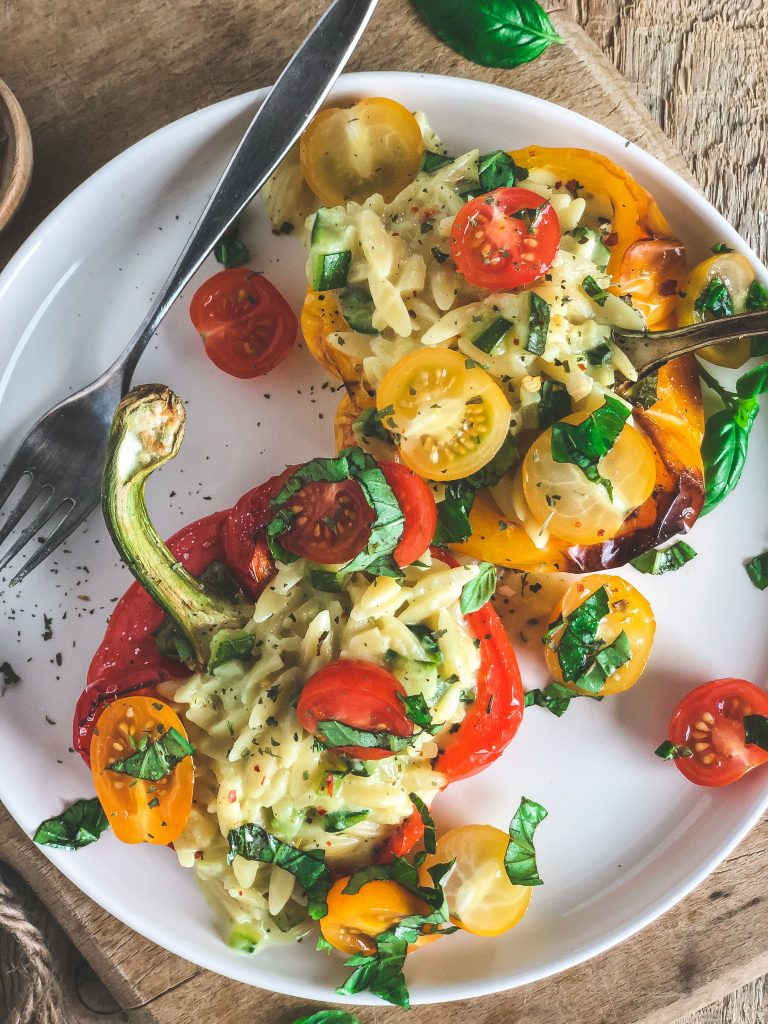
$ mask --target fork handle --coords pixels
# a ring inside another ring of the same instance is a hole
[[[130,342],[103,377],[122,374],[122,394],[126,393],[139,358],[175,300],[222,236],[264,185],[293,146],[322,103],[355,47],[379,0],[334,0],[284,70],[261,105],[232,156],[178,260]]]
[[[707,321],[675,329],[656,332],[621,330],[614,330],[613,339],[627,356],[641,378],[678,356],[693,352],[704,347],[738,339],[768,333],[768,310],[760,310],[715,320]]]

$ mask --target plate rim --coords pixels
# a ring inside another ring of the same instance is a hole
[[[768,280],[768,271],[755,252],[700,191],[637,143],[594,120],[555,102],[497,84],[457,76],[405,71],[361,71],[340,75],[325,103],[344,92],[371,94],[372,88],[385,93],[387,81],[404,85],[427,80],[439,88],[456,85],[467,92],[505,94],[507,104],[520,103],[544,110],[552,109],[575,123],[599,132],[616,143],[631,145],[633,157],[720,224],[724,237],[737,242],[764,280]],[[511,982],[500,975],[496,980],[466,982],[447,992],[414,993],[411,1001],[413,1005],[426,1005],[484,996],[540,981],[587,961],[635,935],[691,893],[724,860],[758,822],[768,806],[768,789],[736,831],[720,844],[716,852],[667,895],[659,899],[628,922],[540,969],[533,968],[516,976]],[[168,143],[180,132],[184,134],[190,124],[211,120],[212,127],[222,124],[229,110],[244,114],[252,103],[254,112],[270,90],[266,87],[229,97],[183,115],[136,141],[91,174],[52,210],[21,245],[0,273],[0,302],[28,262],[47,241],[60,222],[94,185],[105,180],[117,163],[155,145],[159,135]],[[152,930],[152,922],[115,906],[109,893],[95,892],[90,885],[73,881],[61,865],[66,856],[60,851],[37,847],[75,887],[106,911],[146,939],[187,960],[230,979],[298,998],[337,1002],[331,989],[313,982],[305,982],[302,992],[276,978],[254,980],[247,970],[237,971],[228,965],[212,966],[208,957],[196,957]],[[0,378],[0,403],[14,370],[21,338]],[[382,1005],[380,1001],[364,992],[355,997],[355,1005]],[[4,801],[5,806],[20,828],[28,835],[12,805]],[[243,965],[253,963],[243,957]]]

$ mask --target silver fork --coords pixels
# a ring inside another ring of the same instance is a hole
[[[176,298],[227,229],[264,185],[318,109],[352,53],[376,6],[377,0],[334,0],[290,61],[257,112],[229,162],[177,262],[141,325],[119,357],[98,379],[52,408],[36,422],[15,452],[0,481],[0,510],[24,477],[30,478],[26,488],[8,512],[0,530],[1,546],[35,503],[43,503],[30,523],[24,527],[0,560],[0,572],[48,524],[52,524],[46,537],[9,582],[13,587],[52,553],[99,503],[101,475],[114,409],[128,389],[138,360]]]

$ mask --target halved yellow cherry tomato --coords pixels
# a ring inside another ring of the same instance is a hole
[[[532,892],[531,887],[511,883],[504,868],[504,857],[509,840],[508,834],[494,827],[486,825],[468,825],[452,829],[438,840],[436,853],[427,857],[420,873],[424,884],[430,884],[427,869],[435,864],[445,863],[455,860],[455,865],[444,886],[452,923],[473,934],[481,936],[496,936],[514,927],[522,918],[528,909]]]
[[[525,499],[534,517],[541,522],[552,536],[577,544],[599,543],[615,536],[629,513],[640,506],[651,494],[656,478],[656,471],[653,453],[643,434],[627,422],[608,454],[601,459],[597,467],[599,474],[612,483],[613,501],[604,485],[590,481],[579,467],[571,463],[557,463],[552,456],[552,427],[543,432],[528,450],[520,470]],[[576,424],[586,419],[588,413],[583,411],[565,417],[562,422]]]
[[[687,272],[685,249],[682,243],[668,238],[654,238],[635,241],[627,249],[621,262],[612,291],[619,295],[630,294],[634,307],[642,313],[649,328],[662,328],[663,322],[678,308],[678,291],[683,289]]]
[[[153,697],[135,696],[119,699],[107,706],[98,719],[93,735],[90,752],[92,773],[97,795],[115,835],[123,842],[165,845],[178,838],[188,818],[192,805],[194,769],[191,756],[186,756],[160,781],[148,781],[111,771],[108,766],[135,753],[144,735],[152,743],[173,728],[186,738],[186,732],[180,718],[167,704]]]
[[[693,268],[684,287],[686,294],[679,311],[679,325],[684,326],[699,322],[704,318],[695,310],[696,303],[706,287],[714,280],[721,280],[728,289],[732,300],[734,313],[744,312],[747,292],[755,277],[754,271],[746,258],[739,253],[723,253],[706,259]],[[706,347],[697,352],[700,357],[716,365],[737,369],[751,356],[750,338],[741,338],[734,341]]]
[[[655,619],[649,603],[637,589],[620,577],[603,574],[595,574],[576,582],[570,586],[552,613],[551,621],[557,621],[561,616],[568,617],[592,595],[604,585],[608,590],[609,613],[600,621],[596,636],[607,645],[612,643],[622,631],[626,634],[631,652],[630,660],[620,667],[608,677],[599,696],[624,692],[635,684],[646,666],[652,647],[655,631]],[[557,682],[562,683],[576,692],[584,693],[574,683],[564,681],[557,654],[557,642],[560,637],[556,635],[553,642],[554,649],[546,648],[545,655],[548,668]]]
[[[435,481],[446,481],[463,478],[479,470],[495,456],[508,436],[511,410],[503,391],[487,372],[468,363],[464,355],[453,350],[438,347],[421,349],[406,356],[387,372],[378,389],[377,405],[384,423],[397,437],[400,454],[403,462],[421,476]]]
[[[416,177],[422,160],[424,147],[421,131],[413,115],[402,105],[390,99],[378,97],[364,99],[348,108],[329,108],[319,111],[301,137],[300,152],[302,172],[307,183],[324,206],[334,206],[353,201],[362,203],[372,194],[381,194],[388,203]]]
[[[366,883],[356,894],[344,894],[343,890],[349,881],[349,877],[344,877],[335,882],[328,895],[328,913],[320,922],[321,931],[325,939],[336,948],[348,954],[360,953],[370,955],[376,951],[374,938],[405,917],[413,915],[428,915],[431,911],[427,904],[393,881],[387,880],[376,880]],[[413,946],[418,947],[440,937],[424,935]]]

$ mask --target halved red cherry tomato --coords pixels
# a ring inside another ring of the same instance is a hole
[[[311,482],[304,485],[288,503],[288,508],[295,514],[292,524],[279,538],[279,542],[287,551],[320,564],[345,563],[354,558],[366,546],[376,514],[366,499],[358,481],[347,479],[336,482]]]
[[[93,726],[104,706],[122,695],[138,693],[152,694],[157,683],[170,679],[187,677],[191,672],[183,663],[159,655],[154,634],[163,622],[164,613],[138,583],[134,583],[115,606],[103,639],[89,666],[86,685],[76,705],[73,726],[73,746],[88,764]],[[225,561],[222,527],[229,512],[223,511],[191,523],[179,531],[167,542],[169,549],[193,576],[199,576],[213,561]]]
[[[676,758],[675,763],[684,776],[696,784],[706,786],[724,786],[736,781],[753,768],[768,762],[768,752],[754,744],[747,744],[745,739],[744,718],[748,715],[768,716],[768,693],[752,683],[739,678],[722,678],[699,686],[686,695],[674,711],[670,724],[669,737],[672,743],[685,746],[692,751],[692,756]]]
[[[223,527],[223,538],[226,563],[242,587],[255,598],[274,574],[274,564],[265,540],[265,530],[274,515],[270,502],[298,467],[292,466],[243,495],[227,514]]]
[[[264,375],[285,359],[294,344],[298,329],[297,318],[282,295],[264,276],[244,267],[220,271],[200,286],[193,297],[190,308],[190,319],[203,338],[206,353],[214,364],[228,374],[243,379]]]
[[[322,723],[330,721],[341,722],[357,730],[368,732],[385,732],[398,737],[409,737],[413,735],[413,724],[406,714],[402,698],[407,694],[396,677],[384,669],[362,660],[343,659],[332,663],[317,672],[304,684],[297,706],[297,717],[301,725],[312,735],[323,736]],[[334,752],[342,756],[367,760],[376,760],[392,756],[391,749],[356,746],[333,747]]]
[[[557,254],[561,234],[557,215],[550,203],[534,192],[520,188],[501,188],[473,199],[460,210],[455,219],[451,233],[451,255],[460,273],[474,286],[494,290],[506,290],[530,284],[546,272]]]
[[[165,777],[155,781],[134,778],[111,770],[108,765],[133,755],[145,735],[150,743],[162,738],[171,728],[186,738],[186,731],[179,717],[166,703],[148,696],[132,696],[115,701],[99,717],[91,745],[91,768],[97,795],[114,833],[121,842],[166,845],[179,837],[189,816],[192,804],[194,768],[191,756],[184,757]]]
[[[450,737],[449,744],[436,761],[435,769],[447,776],[448,783],[472,776],[497,759],[512,740],[523,718],[524,698],[519,667],[510,641],[495,610],[488,603],[477,611],[464,617],[479,645],[481,662],[477,675],[476,697],[456,732]],[[460,564],[447,552],[438,548],[432,548],[433,555],[451,565]]]
[[[404,567],[418,559],[428,548],[434,536],[437,520],[437,510],[433,495],[426,483],[410,469],[402,464],[390,462],[381,462],[380,468],[395,495],[404,517],[403,535],[393,554],[395,560],[399,566]]]

